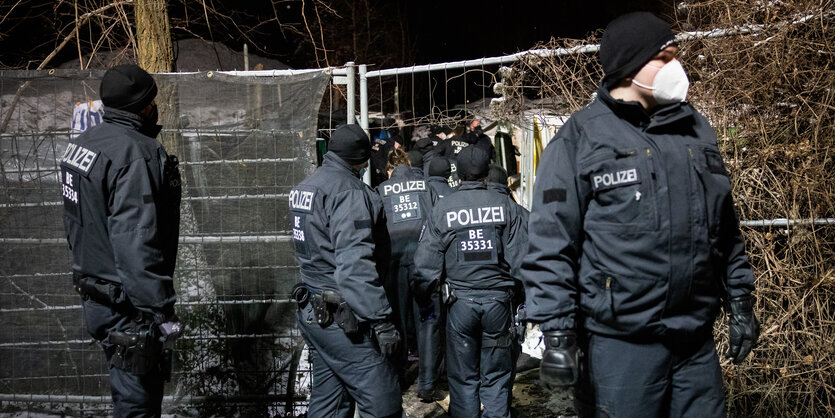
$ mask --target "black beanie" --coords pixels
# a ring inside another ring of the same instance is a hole
[[[425,153],[433,149],[433,143],[431,138],[427,137],[426,138],[422,138],[415,142],[413,149],[422,153]]]
[[[157,94],[157,87],[152,76],[136,64],[125,64],[112,67],[103,76],[100,86],[100,95],[102,102],[105,106],[130,112],[137,113],[150,104]]]
[[[428,176],[434,176],[449,177],[451,174],[451,167],[449,161],[446,157],[441,156],[437,156],[430,161],[428,168]]]
[[[336,155],[350,165],[357,165],[361,164],[369,159],[371,154],[371,145],[368,136],[360,126],[355,124],[339,126],[332,134],[328,146],[328,150]]]
[[[625,78],[637,72],[657,53],[662,49],[676,41],[668,23],[648,12],[633,12],[621,16],[610,22],[606,28],[602,38],[599,53],[599,58],[605,74],[602,81],[605,86],[612,87],[616,85]]]
[[[457,163],[457,172],[460,179],[467,181],[481,180],[487,177],[489,169],[489,156],[487,152],[478,146],[467,146],[460,151],[456,157]]]
[[[410,165],[410,166],[415,167],[422,167],[423,165],[423,155],[421,152],[412,150],[414,151],[409,151],[407,154],[409,159]]]
[[[507,186],[508,184],[508,176],[506,170],[502,167],[498,165],[494,164],[490,165],[489,172],[487,177],[487,181],[491,183],[495,183],[500,184]]]

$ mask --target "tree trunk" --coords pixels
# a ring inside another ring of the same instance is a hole
[[[136,0],[135,5],[136,44],[139,66],[151,73],[159,73],[170,72],[174,71],[173,51],[169,18],[167,8],[168,0]],[[160,118],[159,122],[164,129],[159,138],[170,154],[181,154],[177,132],[178,122],[177,90],[174,79],[170,78],[166,79],[157,76],[158,94],[155,100],[157,104]]]
[[[135,3],[136,35],[139,65],[147,71],[152,72],[171,72],[173,68],[173,54],[169,18],[167,10],[167,0],[137,0]]]

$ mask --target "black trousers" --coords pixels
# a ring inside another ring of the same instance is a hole
[[[432,314],[421,320],[420,309],[418,304],[414,299],[412,300],[413,312],[413,318],[415,318],[415,326],[417,333],[417,346],[419,358],[418,390],[432,390],[438,382],[441,372],[443,356],[442,333],[441,335],[442,325],[441,321],[442,317],[441,307],[438,294],[434,293],[431,297],[433,305]]]
[[[457,300],[448,307],[447,322],[447,367],[450,395],[449,413],[453,418],[486,417],[510,417],[510,394],[512,387],[511,372],[512,368],[511,311],[509,296],[504,290],[455,290]],[[479,413],[481,403],[484,407],[483,414]]]
[[[726,417],[726,409],[721,371],[712,335],[685,338],[643,341],[630,341],[592,334],[588,338],[584,363],[586,372],[582,375],[575,399],[576,412],[582,417]]]
[[[109,375],[111,394],[113,402],[113,414],[115,418],[140,417],[159,417],[161,413],[161,406],[163,395],[164,377],[158,372],[151,373],[140,376],[109,366]],[[107,338],[109,333],[114,331],[133,332],[135,327],[130,318],[124,314],[91,300],[85,300],[83,304],[85,320],[88,331],[92,337],[100,341],[104,349],[108,365],[115,349],[109,342]]]
[[[316,323],[311,302],[297,312],[297,321],[299,329],[313,355],[312,387],[308,412],[308,417],[349,418],[354,417],[354,402],[363,417],[404,417],[398,376],[392,364],[384,359],[373,341],[368,331],[358,333],[356,338],[350,338],[335,323],[323,328]]]

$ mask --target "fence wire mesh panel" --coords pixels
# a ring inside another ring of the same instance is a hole
[[[159,87],[157,101],[164,130],[160,137],[169,153],[179,156],[183,181],[181,234],[175,281],[178,293],[177,312],[188,330],[178,342],[172,382],[167,385],[163,410],[178,415],[294,416],[304,412],[309,385],[309,367],[302,340],[294,328],[294,305],[288,302],[290,289],[299,278],[288,230],[287,196],[291,188],[315,168],[317,116],[330,76],[319,70],[288,75],[261,77],[207,73],[154,75]],[[71,256],[64,235],[58,163],[71,137],[100,121],[101,109],[97,99],[102,70],[40,72],[0,71],[0,171],[3,180],[0,201],[0,390],[1,412],[38,411],[77,414],[108,414],[110,399],[107,370],[101,348],[87,333],[82,318],[80,299],[71,286]]]

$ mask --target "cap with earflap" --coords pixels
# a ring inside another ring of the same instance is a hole
[[[157,86],[150,74],[135,64],[125,64],[112,67],[104,74],[100,86],[100,95],[102,102],[105,106],[130,112],[137,113],[149,105],[157,95]]]
[[[675,42],[675,38],[668,23],[648,12],[633,12],[621,16],[610,22],[606,28],[602,38],[599,53],[599,59],[605,74],[602,81],[605,86],[612,87],[628,76],[632,75],[642,68],[656,53]]]
[[[463,180],[468,181],[480,180],[487,177],[489,170],[489,156],[487,152],[478,146],[467,146],[460,151],[456,158],[456,164],[458,176]]]
[[[355,124],[339,126],[332,134],[328,146],[328,151],[333,153],[350,165],[357,165],[361,164],[369,159],[371,155],[371,145],[368,136],[360,126]]]

